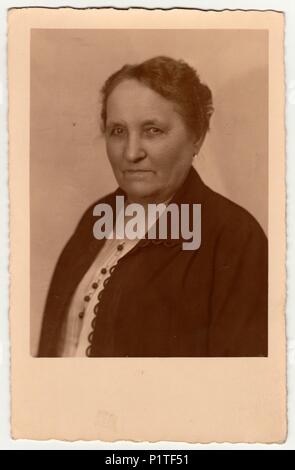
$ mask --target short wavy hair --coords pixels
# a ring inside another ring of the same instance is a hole
[[[209,129],[210,119],[213,112],[212,94],[210,88],[201,82],[196,70],[182,60],[176,60],[172,58],[164,56],[157,56],[139,64],[131,65],[127,64],[110,76],[106,81],[101,89],[102,101],[101,117],[102,123],[102,130],[104,133],[107,116],[107,101],[109,96],[116,86],[123,81],[129,79],[134,79],[144,84],[168,100],[174,102],[187,127],[195,134],[198,139],[204,138]]]

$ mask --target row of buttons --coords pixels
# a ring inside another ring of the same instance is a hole
[[[94,310],[94,317],[91,323],[92,330],[88,337],[89,345],[86,350],[86,356],[89,357],[91,356],[92,343],[94,334],[94,332],[96,321],[97,316],[99,312],[99,306],[101,298],[103,295],[103,290],[99,293],[98,298],[98,303],[95,305]],[[110,276],[106,278],[103,284],[104,288],[105,287],[110,279],[110,277],[116,267],[114,264],[109,270],[109,274]],[[124,247],[124,243],[122,243],[117,246],[117,251],[120,252],[122,251]],[[106,272],[105,268],[103,268]]]
[[[91,287],[95,290],[98,288],[99,284],[98,282],[93,282]],[[83,319],[85,315],[85,311],[81,311],[78,315],[79,319]],[[120,244],[116,247],[119,252],[123,250],[124,246],[124,244]],[[91,300],[91,296],[90,295],[86,295],[84,298],[85,303],[86,302],[88,302]],[[102,275],[108,274],[106,273],[108,272],[106,268],[102,268],[100,272],[101,272]]]

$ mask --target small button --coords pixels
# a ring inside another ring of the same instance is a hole
[[[90,301],[90,297],[91,296],[87,295],[84,297],[84,301],[89,302]]]
[[[85,314],[83,311],[81,312],[80,312],[78,316],[79,316],[80,319],[83,319]]]
[[[94,289],[97,289],[98,285],[98,283],[94,282],[92,285],[93,290]]]
[[[107,269],[106,268],[102,268],[101,270],[101,274],[103,274],[103,275],[107,273]]]
[[[117,246],[117,250],[120,251],[124,250],[123,249],[123,244],[121,244]]]

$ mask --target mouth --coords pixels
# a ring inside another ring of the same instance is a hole
[[[134,179],[143,180],[149,177],[153,174],[154,174],[154,171],[150,170],[132,169],[124,170],[123,173],[124,177],[128,179]]]
[[[151,170],[141,169],[128,169],[123,171],[124,174],[134,174],[151,173],[155,173]]]

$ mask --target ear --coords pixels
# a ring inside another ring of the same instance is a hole
[[[198,154],[203,143],[205,138],[205,134],[203,134],[194,144],[194,152],[196,156]]]

